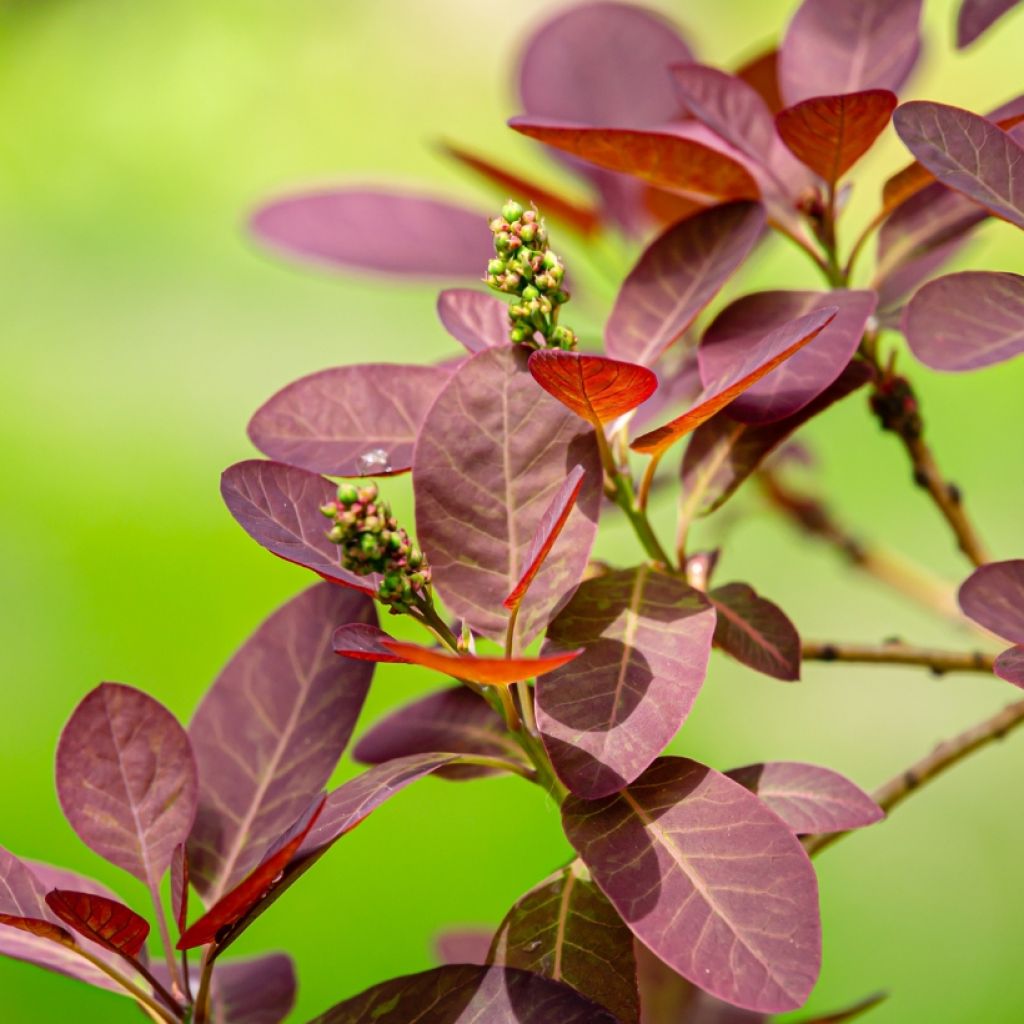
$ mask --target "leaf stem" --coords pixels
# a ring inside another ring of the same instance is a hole
[[[171,985],[177,997],[183,997],[184,990],[175,955],[175,951],[170,936],[166,918],[159,891],[158,883],[150,883],[150,893],[165,955]],[[154,979],[150,979],[156,984]]]
[[[169,1024],[173,1024],[182,1019],[179,1012],[173,1016],[152,997],[120,971],[93,954],[88,950],[76,944],[74,950],[77,954],[113,980],[132,996],[153,1018]]]
[[[874,645],[804,641],[802,647],[802,660],[872,664],[886,664],[927,667],[937,676],[952,672],[992,673],[995,656],[978,650],[961,652],[930,649],[906,644],[896,641]]]
[[[217,945],[214,941],[204,949],[201,968],[200,981],[195,1003],[194,1024],[209,1024],[211,1004],[211,988],[212,976],[217,950]]]

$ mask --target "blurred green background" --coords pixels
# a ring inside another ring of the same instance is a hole
[[[186,719],[223,662],[264,616],[311,579],[253,545],[220,504],[219,471],[252,453],[243,430],[251,410],[296,376],[337,363],[383,358],[430,361],[454,350],[432,316],[436,288],[336,277],[283,264],[255,250],[241,224],[261,197],[315,182],[423,182],[436,192],[487,201],[489,194],[438,155],[433,143],[444,135],[528,168],[546,166],[531,147],[502,126],[516,106],[509,80],[517,43],[556,4],[337,0],[8,0],[0,5],[0,246],[3,329],[0,623],[6,737],[0,748],[0,844],[98,876],[143,908],[143,889],[82,846],[62,819],[51,784],[55,738],[77,699],[103,678],[140,685]],[[883,1022],[1016,1022],[1024,1018],[1021,952],[1024,734],[969,761],[880,825],[822,855],[820,866],[826,942],[824,973],[810,1005],[828,1009],[884,987],[892,998],[869,1019]],[[301,982],[297,1021],[383,978],[429,967],[432,935],[447,924],[496,924],[511,902],[567,857],[554,808],[518,779],[458,786],[429,779],[376,813],[248,933],[246,951],[286,948],[296,954]],[[975,676],[935,680],[918,671],[808,665],[802,685],[782,686],[715,656],[707,687],[675,747],[722,769],[763,758],[827,763],[870,788],[956,731],[1014,697],[1005,684]],[[721,578],[745,578],[786,608],[807,637],[873,642],[896,632],[913,641],[965,645],[971,640],[846,571],[831,554],[797,538],[745,493],[697,539],[729,541]],[[998,558],[1024,552],[1024,359],[958,378],[915,368],[934,445]],[[858,397],[811,428],[825,484],[847,521],[954,582],[967,573],[935,511],[911,485],[899,446],[878,432]],[[952,3],[928,0],[926,59],[907,93],[987,110],[1019,90],[1024,21],[1019,14],[963,56],[952,52]],[[774,41],[794,5],[787,0],[656,4],[681,22],[703,59],[731,66]],[[5,1023],[139,1020],[131,1004],[21,963],[0,962]],[[819,285],[801,256],[777,245],[743,279],[741,288]],[[1020,236],[1003,224],[986,225],[959,264],[1022,270]],[[851,218],[870,214],[882,176],[905,159],[892,136],[864,163]],[[382,668],[363,722],[429,686],[425,676]],[[634,541],[610,516],[601,554],[621,564],[640,556]],[[388,486],[398,506],[411,517],[407,478]],[[661,500],[659,525],[670,530],[671,500]]]

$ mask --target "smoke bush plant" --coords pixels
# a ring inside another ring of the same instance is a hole
[[[804,0],[775,51],[732,74],[698,63],[672,24],[638,7],[598,2],[563,12],[537,30],[520,59],[521,133],[542,142],[592,187],[593,205],[574,203],[490,160],[451,146],[458,159],[515,196],[489,221],[475,211],[408,195],[343,190],[293,196],[267,205],[253,220],[259,238],[299,257],[397,274],[480,279],[492,288],[442,290],[438,316],[469,354],[437,366],[351,365],[312,374],[275,395],[253,416],[249,436],[272,461],[245,461],[225,471],[222,494],[235,519],[266,549],[323,577],[256,630],[212,685],[186,732],[158,702],[130,687],[104,683],[76,708],[57,745],[57,792],[68,821],[88,846],[147,885],[165,953],[147,956],[148,921],[92,880],[0,851],[0,951],[131,997],[153,1020],[269,1024],[288,1015],[296,981],[287,956],[223,960],[233,941],[375,807],[431,773],[459,782],[507,771],[548,790],[577,856],[517,901],[492,938],[453,933],[442,942],[453,963],[379,985],[326,1011],[317,1021],[662,1024],[761,1020],[802,1006],[818,976],[821,938],[812,855],[850,830],[866,826],[962,757],[1024,721],[1023,701],[945,743],[870,796],[827,767],[779,761],[721,771],[662,751],[684,723],[706,678],[712,646],[773,679],[797,680],[802,658],[908,664],[987,673],[1024,687],[1024,560],[993,562],[930,449],[898,334],[925,366],[956,373],[1011,359],[1024,351],[1024,277],[992,270],[935,276],[981,221],[994,214],[1024,229],[1024,97],[983,116],[933,102],[896,102],[919,53],[920,0]],[[744,583],[715,579],[716,553],[689,550],[687,532],[749,480],[802,529],[840,547],[852,563],[925,601],[933,591],[898,577],[880,554],[850,540],[817,497],[795,488],[779,455],[800,425],[856,392],[867,393],[879,424],[906,448],[914,482],[928,493],[975,570],[959,589],[962,615],[1014,645],[997,653],[803,642],[782,609]],[[327,795],[322,790],[350,740],[377,662],[425,665],[449,681],[365,731],[353,753],[368,769]],[[583,265],[565,270],[557,239],[595,253],[609,236],[619,248],[642,244],[604,325],[604,346],[571,328],[570,291],[588,287]],[[707,320],[702,313],[771,230],[803,250],[822,275],[822,290],[747,293]],[[848,173],[891,122],[915,160],[886,181],[877,215],[851,244],[839,244]],[[589,560],[600,516],[625,515],[643,557],[621,569]],[[651,490],[681,473],[678,537],[670,551],[646,516]],[[1014,4],[964,1],[957,32],[964,46]],[[396,520],[382,492],[411,470],[416,532]],[[423,644],[397,641],[379,626],[376,603],[423,626]],[[876,1006],[878,995],[821,1020],[847,1020]],[[877,230],[876,264],[865,274],[862,251]],[[170,873],[170,906],[161,907],[161,884]]]

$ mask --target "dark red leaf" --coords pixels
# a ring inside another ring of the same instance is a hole
[[[439,367],[375,363],[332,368],[303,377],[276,393],[256,411],[247,428],[252,444],[272,459],[315,472],[336,476],[380,476],[406,472],[411,468],[413,449],[425,412],[451,373]]]
[[[732,770],[726,774],[754,793],[797,834],[838,832],[867,826],[883,819],[885,815],[881,808],[860,788],[837,772],[814,765],[792,762],[770,762],[765,764],[755,764]]]
[[[289,956],[278,952],[243,960],[219,961],[213,976],[212,989],[216,1012],[214,1018],[218,1024],[281,1024],[293,1008],[296,996],[297,982],[294,966]]]
[[[651,370],[637,364],[589,354],[546,349],[532,352],[528,365],[532,376],[546,391],[579,416],[599,428],[643,403],[657,388],[657,377]]]
[[[455,965],[468,964],[482,966],[487,964],[490,947],[493,936],[492,930],[468,929],[447,930],[437,935],[434,941],[434,950],[436,957],[442,964]]]
[[[595,536],[601,499],[602,471],[593,430],[538,386],[526,370],[526,355],[515,348],[488,349],[471,358],[456,372],[429,412],[416,450],[413,480],[418,538],[432,564],[434,582],[447,607],[480,634],[503,642],[508,621],[501,602],[514,590],[526,570],[532,542],[556,493],[573,467],[580,465],[586,473],[580,494],[566,524],[563,538],[544,562],[521,607],[518,621],[520,642],[528,644],[570,597],[572,587],[584,571]]]
[[[814,344],[801,351],[748,389],[729,405],[727,415],[734,420],[757,424],[773,422],[794,415],[836,381],[855,353],[876,305],[874,292],[837,289],[829,292],[771,291],[743,296],[724,310],[705,332],[698,353],[701,376],[706,387],[710,388],[755,349],[765,334],[808,315],[834,309],[837,314],[821,331]]]
[[[170,864],[175,847],[187,838],[196,812],[198,784],[196,766],[187,733],[168,710],[147,694],[127,686],[104,682],[81,701],[60,736],[56,761],[57,793],[66,818],[87,847],[156,890]]]
[[[1002,362],[1024,353],[1024,277],[1015,274],[989,271],[967,271],[939,278],[926,284],[913,296],[904,313],[903,331],[915,356],[926,365],[934,369],[946,371],[972,370]]]
[[[979,115],[954,107],[936,103],[915,101],[901,105],[892,118],[897,132],[916,158],[946,186],[964,194],[996,215],[1024,229],[1024,148],[1009,134]]]
[[[193,884],[209,905],[238,883],[261,861],[269,845],[305,810],[327,782],[349,740],[368,691],[373,665],[339,658],[333,653],[332,636],[338,622],[368,626],[377,620],[373,603],[359,592],[319,583],[282,606],[255,631],[220,673],[195,713],[189,729],[200,772],[200,803],[188,846]]]
[[[62,921],[80,934],[112,951],[134,959],[143,948],[150,929],[148,922],[122,903],[91,894],[59,889],[54,889],[46,895],[46,902],[51,911]]]
[[[380,643],[381,639],[390,639],[390,635],[374,625],[359,622],[340,626],[333,634],[332,645],[335,654],[354,659],[374,662],[397,663],[405,663],[406,660],[395,655]]]
[[[759,94],[773,115],[779,112],[784,106],[779,89],[778,78],[778,51],[773,49],[751,59],[735,72],[736,77],[746,82]]]
[[[552,623],[547,634],[549,645],[583,646],[583,654],[571,664],[539,680],[536,693],[538,728],[558,775],[573,792],[588,800],[611,794],[638,777],[659,754],[686,719],[704,681],[716,618],[706,598],[680,578],[645,567],[608,573],[583,582],[572,600]]]
[[[634,450],[660,457],[675,441],[691,432],[818,336],[835,318],[839,311],[838,306],[831,306],[798,318],[767,333],[712,384],[708,385],[690,409],[664,425],[634,440],[630,447]]]
[[[310,569],[325,579],[372,595],[376,593],[378,576],[359,576],[340,567],[338,547],[327,539],[326,520],[319,510],[321,506],[335,499],[336,487],[330,481],[314,473],[278,462],[248,460],[235,464],[224,471],[221,481],[221,494],[230,512],[251,537],[278,557]]]
[[[440,293],[437,304],[438,315],[445,329],[471,353],[475,354],[486,349],[511,345],[509,336],[510,324],[507,304],[496,296],[469,289],[448,289]],[[425,403],[422,412],[424,416],[429,403]]]
[[[611,1012],[621,1024],[638,1024],[640,1011],[632,933],[593,881],[584,865],[577,859],[525,894],[508,912],[493,939],[488,962],[503,966],[517,968],[564,983]]]
[[[914,68],[921,49],[920,22],[922,0],[804,0],[788,27],[780,50],[779,77],[782,96],[790,106],[808,98],[879,89],[897,92]]]
[[[570,795],[563,806],[563,823],[570,842],[635,935],[668,965],[707,992],[730,1003],[763,1013],[785,1012],[803,1004],[819,975],[821,950],[816,878],[807,855],[789,828],[741,785],[704,766],[682,758],[661,758],[625,791],[600,801],[586,801]]]
[[[339,1004],[313,1020],[309,1024],[406,1024],[417,1019],[430,1024],[558,1024],[617,1024],[615,1018],[565,985],[540,976],[512,968],[451,965],[385,982]]]
[[[1017,686],[1024,687],[1024,645],[1017,645],[1001,653],[996,659],[994,665],[994,673],[1000,678]]]
[[[263,860],[238,884],[215,902],[213,906],[183,933],[176,946],[180,950],[187,950],[212,943],[221,931],[239,922],[252,908],[264,898],[296,854],[325,808],[327,797],[323,796],[312,803],[299,820],[282,836]]]
[[[524,559],[525,568],[519,581],[503,602],[504,607],[512,611],[519,607],[529,588],[562,531],[576,502],[583,484],[585,473],[581,466],[574,466],[555,494],[540,520]]]
[[[521,657],[517,658],[485,657],[467,654],[454,655],[435,649],[389,639],[381,641],[382,645],[408,662],[438,671],[455,678],[489,685],[502,686],[544,675],[566,664],[579,656],[580,650],[565,651],[536,658]]]
[[[1024,644],[1024,558],[1006,561],[989,563],[975,570],[960,587],[958,597],[960,606],[964,614],[990,631],[1015,644]]]
[[[895,94],[882,88],[860,92],[810,98],[780,112],[776,118],[776,125],[782,140],[801,161],[833,186],[872,145],[877,137],[888,124],[897,103]]]
[[[759,595],[748,584],[732,583],[710,590],[706,595],[717,611],[714,639],[716,644],[737,660],[759,672],[790,682],[800,678],[800,637],[792,623],[779,607]]]
[[[957,48],[962,49],[971,44],[1004,15],[1017,6],[1020,0],[961,0],[957,16],[956,34]]]
[[[76,944],[74,937],[67,931],[49,921],[12,915],[5,913],[0,913],[0,925],[16,929],[37,938],[68,947],[74,949]],[[12,955],[2,948],[4,943],[0,941],[0,950],[5,955]],[[0,940],[7,937],[0,933]]]
[[[173,918],[178,927],[179,935],[185,929],[188,915],[189,877],[189,863],[187,849],[185,844],[180,844],[175,848],[172,858],[170,869],[171,907]]]
[[[736,202],[713,207],[673,225],[650,244],[623,283],[605,329],[606,350],[610,356],[649,365],[680,336],[745,260],[764,229],[765,215],[760,203]]]
[[[258,240],[291,256],[334,268],[341,267],[424,277],[479,277],[492,252],[485,214],[443,201],[409,194],[352,188],[304,193],[281,198],[257,210],[250,223]]]

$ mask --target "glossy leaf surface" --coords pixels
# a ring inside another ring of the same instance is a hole
[[[994,673],[1000,678],[1017,686],[1024,687],[1024,645],[1017,645],[999,654],[994,663]]]
[[[548,654],[535,658],[521,657],[517,658],[485,657],[467,654],[458,655],[395,640],[381,640],[381,644],[408,662],[440,672],[455,678],[489,685],[506,686],[516,682],[547,674],[577,658],[580,653],[579,649]]]
[[[377,619],[372,601],[356,591],[321,583],[295,597],[266,620],[231,659],[206,694],[188,728],[201,775],[199,809],[188,845],[193,885],[210,904],[239,882],[260,862],[269,846],[299,817],[330,777],[350,737],[369,688],[373,665],[336,656],[331,639],[339,622],[371,626]]]
[[[834,308],[836,315],[805,350],[795,352],[792,357],[748,389],[729,405],[728,416],[733,419],[754,424],[773,422],[794,415],[836,381],[855,353],[876,303],[874,292],[838,290],[828,292],[774,291],[755,293],[742,297],[725,309],[708,328],[697,351],[702,379],[708,389],[756,350],[768,331],[785,329],[786,325]]]
[[[198,789],[196,766],[187,733],[167,709],[139,689],[106,682],[84,697],[62,732],[56,755],[57,794],[64,814],[83,842],[98,854],[155,889],[169,866],[175,847],[187,838],[196,812]]]
[[[137,956],[144,947],[150,928],[147,921],[122,903],[97,895],[69,890],[55,889],[46,894],[46,902],[52,913],[70,928],[94,942],[114,952],[133,958]]]
[[[776,124],[782,140],[800,161],[829,183],[835,184],[871,146],[888,123],[897,102],[895,94],[882,88],[838,95],[812,97],[784,110],[777,115]]]
[[[904,313],[903,330],[912,351],[919,360],[934,369],[948,371],[972,370],[1002,362],[1024,353],[1024,277],[1010,273],[986,271],[968,271],[942,277],[925,284],[912,298]]]
[[[687,218],[670,227],[649,245],[622,285],[605,328],[605,345],[609,356],[649,365],[677,339],[747,257],[764,229],[765,215],[760,203],[738,202],[720,205]]]
[[[913,154],[941,183],[965,195],[998,216],[1024,229],[1024,147],[1006,132],[982,117],[959,108],[931,102],[914,101],[902,105],[892,117],[898,134]]]
[[[602,470],[592,429],[538,386],[526,369],[525,353],[508,348],[487,350],[469,359],[453,376],[428,413],[415,455],[413,479],[418,539],[430,559],[434,582],[449,609],[483,635],[502,642],[507,620],[501,605],[525,573],[530,547],[550,503],[572,469],[578,465],[586,472],[579,497],[564,527],[562,539],[545,560],[522,604],[518,621],[520,641],[526,645],[562,606],[586,565],[595,536],[601,497]]]
[[[278,199],[257,210],[251,221],[252,231],[261,242],[289,256],[331,267],[353,268],[392,274],[446,278],[479,276],[491,253],[485,214],[436,199],[403,193],[351,188],[308,192]]]
[[[364,623],[353,623],[340,626],[333,634],[332,645],[335,654],[349,658],[374,662],[395,663],[405,663],[405,659],[394,654],[380,642],[391,637],[377,626]]]
[[[297,989],[297,980],[294,966],[289,956],[278,952],[248,959],[219,961],[213,977],[213,991],[217,1024],[281,1024],[293,1008]]]
[[[569,839],[599,885],[640,940],[672,968],[713,996],[744,1008],[766,1013],[783,1012],[803,1005],[820,969],[821,940],[815,875],[807,855],[788,827],[741,785],[706,767],[683,758],[661,758],[624,792],[597,802],[570,796],[563,806],[563,824]]]
[[[780,50],[779,75],[781,92],[788,106],[809,98],[880,89],[897,92],[915,66],[921,47],[920,30],[921,0],[804,0],[790,23]]]
[[[576,795],[593,800],[617,791],[640,775],[660,753],[686,719],[705,678],[716,616],[704,596],[680,579],[646,567],[616,571],[585,581],[550,627],[546,638],[551,645],[583,647],[581,657],[539,680],[536,691],[537,723],[558,776]]]
[[[999,636],[1015,644],[1024,644],[1024,559],[988,563],[975,570],[960,587],[958,598],[960,606],[965,615]]]
[[[472,354],[490,348],[509,346],[510,323],[507,303],[496,296],[470,289],[446,289],[439,294],[437,305],[437,313],[445,329]],[[425,414],[430,402],[424,402],[420,418]]]
[[[374,476],[405,472],[411,468],[413,449],[425,412],[450,375],[440,367],[379,363],[336,367],[303,377],[279,391],[256,411],[247,430],[254,445],[270,458],[315,472],[336,476]],[[371,460],[361,461],[364,455],[380,451],[386,453],[386,464]]]
[[[505,917],[494,937],[489,956],[490,963],[520,969],[565,983],[597,1004],[611,1011],[621,1024],[638,1024],[639,1004],[632,934],[579,861],[573,861],[520,898]]]
[[[956,33],[957,47],[961,49],[971,44],[985,32],[998,20],[1019,4],[1019,0],[961,0],[957,16]]]
[[[313,1020],[309,1024],[408,1024],[418,1018],[426,1024],[543,1024],[617,1024],[613,1016],[582,997],[567,985],[513,968],[452,965],[382,983],[340,1004]]]
[[[707,386],[689,410],[664,425],[643,435],[632,442],[630,447],[637,451],[659,456],[676,441],[701,425],[818,336],[835,318],[839,310],[837,306],[830,306],[801,317],[768,332],[738,360],[728,367],[714,383]]]
[[[707,596],[717,613],[714,637],[716,644],[737,660],[755,670],[778,679],[790,681],[797,680],[800,674],[800,637],[792,623],[778,606],[757,594],[749,585],[742,583],[730,583],[708,591]]]
[[[577,415],[598,427],[624,414],[646,401],[657,387],[657,377],[652,371],[641,365],[589,354],[546,349],[532,352],[528,364],[530,373],[540,386]]]
[[[819,766],[794,762],[771,762],[764,764],[755,764],[732,770],[726,774],[754,793],[797,834],[826,833],[865,827],[884,818],[884,812],[864,791],[839,773]]]
[[[327,539],[327,521],[318,509],[336,497],[336,486],[322,476],[278,462],[247,460],[229,467],[221,477],[221,494],[230,512],[251,537],[278,557],[310,569],[325,579],[373,595],[376,590],[376,575],[359,576],[339,566],[339,548]]]

